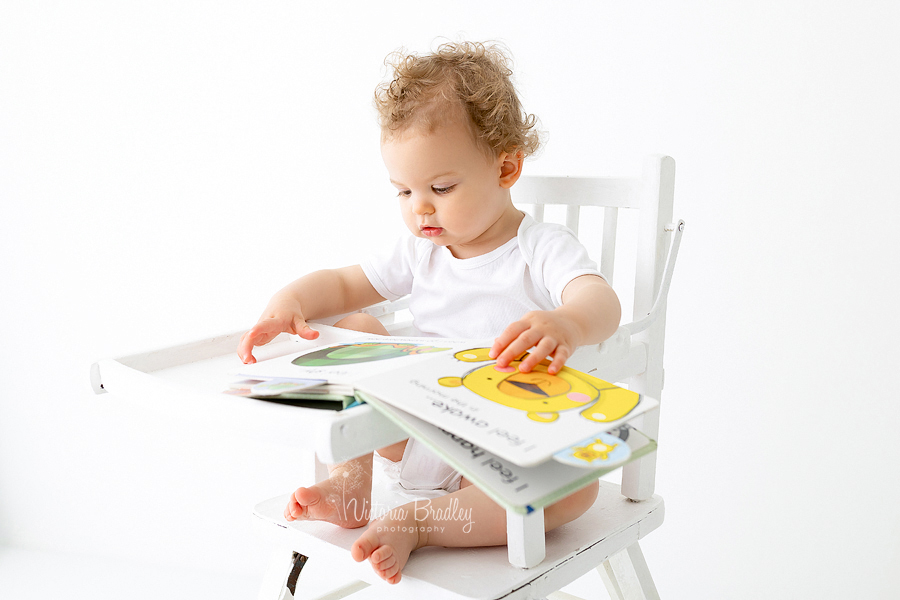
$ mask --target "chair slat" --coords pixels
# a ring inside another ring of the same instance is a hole
[[[575,233],[576,237],[578,234],[580,205],[567,205],[566,222],[566,226]]]
[[[538,222],[544,222],[544,205],[540,203],[533,203],[533,218]]]
[[[516,203],[537,205],[548,204],[603,206],[612,206],[622,208],[640,208],[641,181],[639,178],[581,177],[576,178],[562,177],[529,176],[520,178],[512,190],[512,198]]]
[[[613,286],[615,260],[618,211],[617,207],[606,207],[604,210],[604,217],[603,232],[601,250],[601,258],[600,271],[607,279],[609,284]]]

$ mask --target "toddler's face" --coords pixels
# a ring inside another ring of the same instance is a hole
[[[382,143],[382,155],[392,183],[399,191],[400,207],[405,224],[415,236],[428,239],[438,245],[448,247],[456,258],[466,258],[486,253],[514,237],[521,217],[509,200],[509,186],[502,185],[501,176],[506,155],[502,154],[490,161],[478,146],[464,123],[452,122],[429,134],[413,129]]]

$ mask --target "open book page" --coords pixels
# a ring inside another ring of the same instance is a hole
[[[548,461],[533,467],[522,467],[489,452],[477,445],[389,405],[374,397],[361,392],[360,396],[424,444],[495,500],[501,506],[518,513],[526,513],[546,506],[574,492],[601,476],[616,469],[624,463],[614,461],[587,467],[568,466],[554,461]],[[626,424],[614,433],[626,439],[630,450],[630,459],[635,459],[654,451],[657,443]]]
[[[452,354],[460,349],[472,346],[472,340],[453,340],[441,338],[419,338],[370,335],[330,327],[321,329],[319,339],[304,344],[307,349],[284,356],[241,367],[237,374],[241,376],[271,379],[321,379],[333,384],[352,384],[361,379],[376,374],[401,368],[415,370],[420,363],[444,354]]]
[[[555,374],[547,372],[548,360],[538,365],[530,372],[522,373],[517,370],[520,360],[513,361],[508,367],[500,368],[488,356],[488,347],[470,347],[417,364],[414,369],[403,368],[357,380],[354,384],[358,390],[465,439],[493,454],[521,466],[533,466],[547,460],[557,452],[595,434],[611,430],[658,405],[656,401],[568,367]]]
[[[301,352],[243,367],[239,374],[249,377],[322,379],[332,384],[338,383],[351,385],[356,389],[465,439],[498,456],[521,466],[534,466],[549,459],[556,453],[585,438],[614,428],[657,405],[656,401],[568,367],[553,375],[547,371],[548,361],[541,363],[528,373],[518,372],[519,359],[501,369],[488,355],[490,341],[368,336],[357,335],[349,339],[324,339],[326,343]]]

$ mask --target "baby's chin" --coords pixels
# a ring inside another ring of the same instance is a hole
[[[446,231],[442,231],[440,235],[428,235],[421,231],[416,230],[412,232],[414,236],[420,238],[425,239],[439,246],[448,246],[450,243],[446,235]]]

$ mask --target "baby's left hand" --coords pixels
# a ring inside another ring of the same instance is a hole
[[[552,356],[552,361],[548,369],[548,373],[555,374],[564,366],[565,362],[582,342],[579,328],[573,320],[568,318],[558,309],[549,311],[533,311],[525,314],[522,319],[509,325],[495,341],[489,353],[490,358],[496,358],[497,366],[502,368],[508,366],[510,362],[531,348],[535,348],[522,362],[518,367],[519,372],[528,372],[546,357]]]

